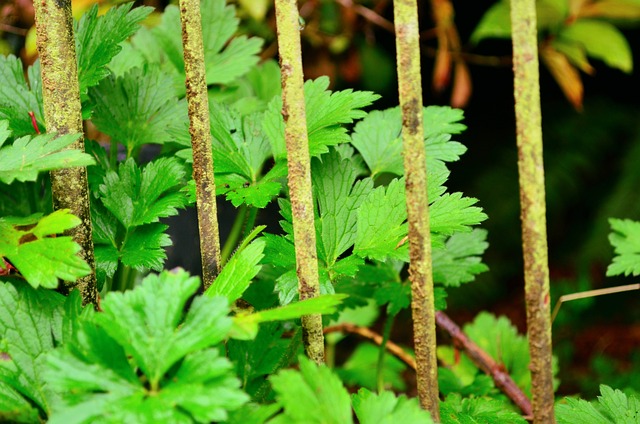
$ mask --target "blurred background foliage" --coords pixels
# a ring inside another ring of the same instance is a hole
[[[622,278],[603,278],[613,253],[607,238],[609,217],[640,219],[640,82],[637,71],[640,49],[640,0],[538,0],[542,101],[552,302],[562,294],[635,282]],[[490,246],[484,258],[491,271],[480,276],[476,282],[449,292],[449,312],[460,324],[471,320],[481,309],[508,316],[522,333],[525,329],[513,93],[508,0],[479,0],[475,1],[433,0],[419,2],[425,104],[447,104],[464,109],[468,130],[459,138],[470,150],[460,163],[453,165],[449,188],[477,198],[490,219],[484,225],[489,231]],[[392,0],[302,0],[300,5],[305,77],[330,76],[334,89],[354,88],[375,91],[384,97],[374,106],[379,109],[397,105]],[[584,397],[596,394],[599,382],[640,392],[640,323],[639,292],[569,302],[562,307],[554,325],[554,345],[560,360],[560,393],[582,392]],[[0,52],[19,54],[27,64],[36,56],[31,0],[1,0],[0,5]],[[242,32],[265,39],[263,58],[276,57],[275,22],[272,0],[237,0]],[[168,265],[181,265],[198,272],[192,258],[184,257],[187,248],[172,252]],[[73,0],[74,17],[79,17],[95,0]],[[162,0],[137,1],[162,10],[169,2]],[[410,327],[399,325],[396,337],[410,337]],[[158,23],[159,13],[152,14],[145,23],[150,27]],[[98,1],[103,11],[120,1]]]

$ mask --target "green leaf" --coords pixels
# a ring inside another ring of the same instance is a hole
[[[254,404],[250,403],[245,405],[242,409],[233,412],[230,416],[228,421],[225,422],[228,424],[263,424],[265,423],[280,410],[280,406],[276,403],[270,404]]]
[[[39,62],[35,63],[28,71],[31,82],[31,88],[25,79],[23,67],[21,60],[13,55],[5,56],[0,54],[0,120],[8,120],[12,131],[15,137],[19,137],[35,133],[29,113],[34,112],[40,130],[44,131],[44,112],[42,107],[41,86],[39,78]]]
[[[30,404],[20,393],[9,385],[3,382],[2,370],[0,373],[0,422],[23,423],[38,423],[40,422],[37,409]]]
[[[353,422],[349,395],[338,378],[324,365],[317,365],[302,355],[299,359],[300,363],[300,371],[284,370],[270,378],[278,403],[283,406],[284,412],[274,422],[280,423],[331,424],[348,424]]]
[[[270,385],[267,380],[268,376],[273,374],[283,367],[289,366],[298,355],[299,350],[302,346],[301,331],[296,331],[292,337],[283,337],[284,326],[279,323],[270,323],[261,325],[254,339],[249,341],[232,339],[227,342],[227,349],[230,360],[236,364],[236,372],[242,383],[243,389],[257,401],[265,400],[271,391]]]
[[[19,422],[17,416],[36,417],[35,422],[39,422],[37,409],[43,413],[49,411],[49,397],[52,391],[46,386],[43,376],[44,370],[43,357],[57,345],[67,340],[67,333],[62,329],[69,325],[66,321],[76,319],[71,304],[75,304],[75,308],[79,308],[80,298],[76,293],[66,298],[57,292],[45,290],[36,290],[25,284],[15,284],[0,282],[0,333],[2,337],[3,349],[11,360],[0,359],[0,417],[8,419],[14,413],[14,419]],[[10,396],[17,400],[11,405],[2,404],[7,399],[3,396]],[[32,419],[25,422],[34,422]]]
[[[312,173],[315,198],[318,205],[318,217],[316,221],[316,228],[320,236],[318,245],[319,255],[329,267],[333,266],[341,255],[348,249],[352,247],[356,239],[356,221],[358,208],[373,189],[373,182],[370,178],[356,182],[357,172],[350,164],[348,159],[343,159],[337,151],[333,150],[319,159],[314,159],[312,163]]]
[[[207,296],[222,296],[227,298],[230,305],[241,297],[261,268],[258,264],[264,256],[263,252],[265,245],[265,241],[259,238],[245,248],[236,252],[230,260],[229,260],[215,280],[205,293]]]
[[[237,30],[239,21],[235,16],[235,9],[232,5],[226,6],[225,0],[204,0],[201,4],[201,15],[207,85],[218,84],[227,84],[244,75],[260,60],[258,54],[262,46],[262,40],[258,38],[248,38],[244,36],[232,37]],[[147,33],[143,29],[134,40],[134,46],[145,53],[149,50],[159,50],[161,54],[155,53],[146,54],[147,58],[157,62],[167,60],[173,66],[170,72],[177,74],[175,79],[184,81],[184,69],[179,10],[177,6],[170,5],[165,8],[160,24]],[[140,38],[144,37],[144,43]]]
[[[184,194],[176,189],[185,177],[184,168],[176,158],[159,158],[151,162],[142,170],[138,166],[132,158],[119,165],[117,173],[113,171],[108,172],[103,183],[100,187],[100,194],[104,205],[126,228],[159,221],[159,219],[177,214],[177,209],[182,207],[187,203]]]
[[[377,369],[379,355],[380,351],[380,347],[369,343],[360,343],[356,348],[347,361],[337,370],[338,374],[344,383],[351,386],[360,386],[372,390],[377,390],[377,373],[372,371]],[[384,360],[383,378],[385,383],[385,388],[389,390],[396,390],[401,391],[407,389],[401,374],[408,368],[404,363],[392,355],[385,353]]]
[[[559,34],[559,38],[564,41],[575,43],[584,48],[588,56],[601,60],[609,66],[630,74],[633,68],[633,59],[631,49],[624,35],[616,28],[612,24],[598,20],[580,19],[563,29]]]
[[[476,27],[470,38],[471,43],[476,44],[486,38],[511,38],[511,29],[510,4],[508,0],[502,0],[495,4],[485,13]],[[538,32],[553,31],[563,24],[568,15],[568,3],[564,0],[540,0],[536,2],[536,13]]]
[[[446,397],[445,401],[440,401],[440,410],[441,422],[444,424],[469,424],[473,423],[482,424],[524,424],[528,422],[518,413],[510,409],[509,405],[499,400],[486,397],[472,398],[463,398],[458,394],[451,394]]]
[[[343,125],[351,123],[366,116],[366,112],[360,110],[371,104],[380,97],[372,92],[347,90],[332,93],[328,90],[329,82],[328,77],[321,77],[315,80],[305,81],[304,88],[310,156],[318,156],[329,151],[327,147],[350,141],[347,130]],[[264,117],[264,129],[271,143],[273,154],[276,159],[281,159],[286,157],[284,134],[284,120],[281,114],[282,106],[282,97],[275,97],[270,103]]]
[[[478,224],[487,219],[487,215],[483,213],[481,208],[471,206],[477,203],[477,199],[463,197],[462,193],[446,193],[434,201],[429,207],[431,232],[446,235],[451,235],[457,232],[466,232],[471,231],[471,226]]]
[[[404,179],[393,179],[388,187],[380,186],[373,190],[362,204],[358,211],[357,224],[357,235],[353,252],[362,257],[383,261],[389,258],[406,260],[408,256],[407,243],[400,245],[401,240],[407,233]]]
[[[343,294],[329,294],[307,299],[272,309],[261,311],[246,315],[239,315],[234,318],[235,323],[259,323],[273,321],[280,321],[297,319],[305,315],[320,314],[331,314],[335,312],[337,307],[347,296]]]
[[[114,56],[120,52],[121,48],[119,44],[135,33],[139,27],[139,23],[143,20],[154,10],[150,7],[137,7],[132,10],[133,2],[119,6],[111,7],[104,15],[98,16],[98,8],[95,4],[84,14],[77,25],[76,34],[76,51],[78,59],[78,71],[81,97],[86,97],[88,88],[96,85],[102,79],[109,75],[109,71],[106,67]]]
[[[238,387],[238,381],[233,375],[231,363],[213,347],[226,337],[231,325],[225,299],[196,296],[185,314],[185,306],[199,286],[199,280],[183,271],[149,276],[134,290],[123,293],[110,292],[102,302],[103,312],[95,315],[80,326],[78,337],[49,359],[49,384],[61,393],[62,400],[54,409],[50,423],[105,422],[134,422],[143,423],[166,422],[200,422],[225,421],[228,417],[228,412],[241,406],[248,398]]]
[[[481,262],[481,256],[489,245],[486,241],[487,230],[475,229],[472,232],[455,234],[450,237],[443,248],[434,248],[432,252],[433,272],[433,276],[434,282],[440,283],[446,286],[458,287],[460,284],[474,281],[475,275],[488,270],[487,266]]]
[[[182,128],[184,123],[187,119],[187,110],[185,101],[178,101],[173,89],[171,77],[163,73],[159,67],[151,65],[144,68],[133,68],[122,77],[109,76],[101,80],[100,84],[89,91],[89,96],[95,105],[93,122],[100,131],[110,136],[113,141],[121,143],[127,148],[127,154],[129,158],[135,149],[146,143],[162,144],[171,140],[170,131],[175,128]]]
[[[391,424],[398,423],[429,424],[433,423],[428,412],[421,408],[416,398],[409,399],[403,395],[398,397],[393,393],[388,391],[384,391],[378,394],[373,393],[366,389],[362,388],[356,393],[351,395],[354,410],[358,419],[361,424]]]
[[[612,232],[609,236],[609,241],[614,247],[616,256],[614,256],[612,265],[611,263],[607,270],[607,276],[612,276],[624,274],[626,276],[631,275],[636,276],[640,275],[640,222],[629,220],[612,219],[609,222],[611,226]]]
[[[597,405],[581,399],[566,398],[561,402],[557,402],[555,410],[557,419],[559,424],[566,424],[573,423],[578,421],[591,424],[607,424],[611,423],[622,424],[634,424],[639,422],[640,418],[640,399],[636,396],[628,396],[619,390],[610,387],[605,385],[600,385],[601,396],[598,396]]]
[[[70,134],[58,137],[54,134],[48,134],[31,137],[26,136],[16,139],[13,144],[2,147],[7,138],[8,121],[0,121],[0,181],[6,184],[10,184],[15,180],[22,182],[36,180],[39,172],[72,167],[92,165],[96,163],[91,156],[79,150],[65,148],[78,140],[79,134]]]
[[[40,213],[24,218],[8,217],[0,218],[0,257],[7,257],[27,281],[31,285],[35,288],[42,286],[46,288],[54,288],[58,286],[58,279],[74,281],[91,273],[91,268],[77,254],[81,248],[70,236],[52,237],[80,224],[80,220],[69,212],[67,208],[43,217]]]

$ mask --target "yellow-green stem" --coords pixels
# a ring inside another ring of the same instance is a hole
[[[209,116],[209,109],[204,60],[204,53],[199,0],[180,0],[180,12],[186,79],[186,90],[190,124],[189,128],[193,151],[193,175],[196,185],[196,203],[197,207],[201,254],[203,271],[203,284],[205,290],[212,284],[220,270],[220,244],[217,212],[216,195]]]
[[[68,134],[83,133],[77,66],[70,0],[39,0],[34,2],[38,53],[40,53],[44,111],[47,132],[61,135]],[[92,270],[91,274],[65,286],[66,291],[77,287],[81,293],[83,304],[97,304],[98,296],[96,281],[93,239],[86,167],[76,167],[50,172],[54,209],[70,209],[81,221],[80,225],[66,232],[81,246],[80,256],[88,263]],[[82,136],[67,148],[84,151],[84,140]]]
[[[439,398],[438,394],[434,298],[431,256],[431,243],[427,191],[426,160],[424,142],[420,64],[419,32],[416,0],[394,0],[394,8],[399,94],[403,120],[403,144],[407,211],[409,231],[409,245],[410,261],[409,272],[412,290],[412,309],[414,332],[414,344],[417,367],[417,386],[419,399],[422,407],[429,410],[434,421],[439,422]]]
[[[531,359],[530,367],[532,376],[532,402],[534,423],[555,423],[552,366],[552,351],[549,288],[549,278],[547,246],[545,188],[542,152],[542,141],[537,40],[536,13],[535,0],[511,0],[511,13],[515,80],[514,89],[517,132],[518,160],[524,259],[524,268],[527,324]]]
[[[288,183],[292,209],[299,294],[301,300],[319,296],[319,283],[310,166],[310,160],[307,133],[299,25],[299,14],[295,0],[275,0],[276,16],[282,84],[283,115],[285,123],[285,135],[288,164]],[[324,362],[324,339],[321,314],[302,316],[303,341],[307,355],[318,364]]]

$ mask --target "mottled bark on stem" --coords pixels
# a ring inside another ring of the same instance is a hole
[[[422,117],[422,93],[421,84],[419,34],[416,0],[394,0],[394,14],[396,34],[397,61],[400,103],[403,120],[403,128],[402,132],[406,186],[406,197],[409,232],[409,247],[410,261],[409,272],[412,289],[412,307],[414,334],[414,345],[416,357],[418,394],[422,407],[429,410],[435,422],[439,421],[439,399],[437,377],[436,343],[434,297],[431,258],[431,241],[428,208],[426,164]]]
[[[36,0],[34,4],[38,53],[41,61],[44,112],[47,132],[61,135],[83,133],[75,44],[73,30],[70,0]],[[77,167],[50,172],[54,210],[68,209],[82,221],[80,225],[66,232],[81,246],[80,256],[88,263],[92,270],[91,274],[74,282],[65,283],[65,291],[78,287],[84,304],[92,304],[97,305],[98,299],[95,270],[95,262],[86,167]],[[80,137],[76,142],[66,148],[84,151],[84,138]]]
[[[220,245],[213,163],[209,113],[208,95],[204,61],[204,53],[199,0],[179,0],[186,79],[186,91],[190,124],[189,128],[193,152],[193,176],[196,186],[196,201],[198,217],[200,244],[203,272],[203,283],[205,290],[210,287],[220,270]]]
[[[299,23],[299,14],[295,0],[276,0],[276,17],[282,84],[283,115],[285,123],[285,135],[288,165],[288,184],[292,210],[299,295],[301,300],[319,296],[319,284],[310,165],[305,106]],[[307,355],[318,364],[324,362],[324,339],[321,315],[309,315],[302,318],[303,341]]]
[[[549,278],[547,249],[545,189],[542,149],[542,139],[539,82],[539,73],[535,0],[511,0],[511,7],[515,82],[514,89],[517,130],[518,158],[524,261],[525,292],[527,323],[531,360],[530,368],[532,375],[532,403],[534,423],[555,423],[552,366],[552,349],[549,292]]]

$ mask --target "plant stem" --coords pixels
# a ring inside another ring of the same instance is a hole
[[[47,132],[60,135],[83,133],[75,44],[71,7],[71,0],[39,0],[34,3],[38,53],[41,60],[41,68],[44,110]],[[71,236],[81,247],[79,255],[86,261],[92,270],[89,275],[66,285],[66,291],[77,287],[81,294],[83,304],[92,304],[97,307],[98,297],[95,270],[95,263],[86,166],[50,171],[54,209],[68,209],[81,220],[82,224],[64,233]],[[84,140],[82,136],[67,148],[84,151]]]
[[[221,264],[219,231],[217,214],[216,195],[209,116],[208,96],[204,63],[204,53],[199,0],[180,0],[180,16],[181,20],[186,80],[186,90],[190,124],[189,128],[193,151],[193,177],[196,183],[196,191],[199,232],[203,272],[203,284],[205,290],[211,285],[219,272]]]
[[[451,337],[455,346],[463,351],[483,372],[492,377],[497,388],[501,390],[520,408],[524,415],[528,416],[532,416],[532,407],[530,401],[505,370],[503,365],[497,363],[488,353],[483,350],[469,338],[456,323],[452,320],[442,311],[436,311],[436,318],[438,327],[446,331]]]
[[[412,310],[417,371],[417,388],[421,406],[430,412],[433,420],[439,422],[439,403],[437,373],[435,316],[431,253],[431,243],[427,191],[427,175],[423,128],[422,96],[420,66],[419,30],[416,0],[394,0],[394,15],[396,34],[397,61],[400,103],[403,120],[402,134],[406,185],[406,198],[409,233],[409,249],[410,259],[409,272],[412,289]]]
[[[511,0],[511,12],[515,81],[514,88],[517,131],[518,158],[524,261],[525,294],[527,322],[531,361],[533,417],[535,423],[555,423],[552,366],[552,350],[546,222],[545,184],[542,151],[543,146],[542,141],[537,40],[536,11],[535,0]]]
[[[246,219],[247,211],[247,207],[244,203],[240,208],[235,218],[231,229],[228,237],[222,249],[221,256],[221,264],[224,264],[228,261],[237,245],[244,227],[244,223]]]
[[[295,243],[299,296],[301,300],[319,296],[319,282],[310,167],[310,161],[307,132],[299,26],[299,14],[295,0],[276,0],[275,5],[282,84],[283,115],[285,124],[285,134],[288,162],[288,184],[291,202]],[[307,354],[316,363],[324,363],[324,339],[321,314],[302,316],[303,343]]]
[[[246,218],[244,222],[244,229],[242,235],[242,239],[245,239],[252,231],[256,221],[258,209],[256,207],[248,206],[248,212]]]
[[[377,364],[376,374],[377,376],[377,384],[378,392],[381,393],[384,389],[384,362],[386,350],[386,346],[390,338],[390,336],[393,325],[395,319],[395,315],[391,315],[386,317],[383,329],[382,340],[380,347]]]

